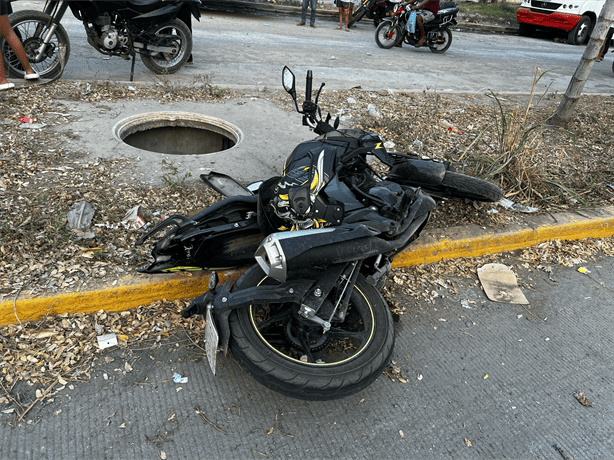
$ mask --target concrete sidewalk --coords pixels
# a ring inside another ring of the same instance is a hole
[[[526,216],[522,224],[515,224],[502,228],[484,228],[476,226],[457,227],[442,229],[426,229],[416,242],[395,258],[394,267],[405,267],[462,257],[473,257],[524,248],[549,240],[576,240],[590,238],[602,238],[614,235],[614,207],[605,207],[599,209],[560,213],[551,215]],[[67,313],[89,313],[101,310],[120,311],[144,305],[163,298],[169,300],[193,298],[207,290],[208,272],[187,272],[168,275],[146,275],[132,276],[116,285],[95,291],[66,293],[51,297],[24,299],[0,303],[0,325],[17,323],[16,314],[20,321],[34,320],[43,316]],[[235,279],[242,273],[242,269],[220,272],[221,279]]]

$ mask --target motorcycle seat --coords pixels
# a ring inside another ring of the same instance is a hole
[[[436,17],[439,18],[453,14],[455,14],[459,12],[459,8],[457,7],[451,7],[453,8],[440,9],[438,12]]]

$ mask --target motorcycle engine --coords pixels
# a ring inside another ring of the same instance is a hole
[[[102,15],[95,19],[95,23],[99,28],[100,31],[98,39],[100,46],[108,50],[115,50],[119,48],[124,48],[128,42],[128,38],[126,34],[120,30],[119,31],[112,22],[112,18],[108,15]]]

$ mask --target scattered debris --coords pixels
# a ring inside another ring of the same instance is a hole
[[[467,447],[472,447],[472,444],[470,440],[466,437],[465,436],[464,441]]]
[[[390,380],[394,381],[398,380],[400,382],[405,384],[409,382],[407,380],[403,375],[399,366],[398,367],[396,361],[392,360],[388,366],[383,372]]]
[[[119,345],[118,344],[117,337],[115,333],[111,333],[109,334],[103,335],[99,335],[97,338],[98,345],[101,350],[104,349]]]
[[[564,460],[571,460],[575,459],[570,455],[566,455],[562,448],[561,448],[556,444],[555,443],[552,447],[560,454],[563,459]]]
[[[527,206],[522,204],[516,203],[506,198],[502,198],[502,199],[495,203],[509,210],[514,211],[526,213],[534,213],[540,210],[535,207]]]
[[[593,404],[589,401],[584,393],[580,391],[578,391],[574,393],[574,397],[584,406],[591,407],[593,407]]]
[[[529,303],[517,284],[516,276],[510,268],[505,265],[493,263],[482,266],[478,270],[478,276],[486,294],[489,299],[498,302],[517,304],[527,304]]]
[[[461,131],[455,126],[443,118],[440,122],[440,124],[449,132],[455,134],[461,134]]]
[[[173,376],[173,382],[176,383],[181,383],[183,384],[188,382],[188,377],[182,377],[181,374],[178,373],[174,373]]]
[[[145,223],[144,219],[140,216],[141,207],[142,206],[138,205],[128,210],[121,222],[121,223],[131,229],[137,229],[143,227]]]
[[[200,410],[198,406],[195,405],[194,408],[195,412],[198,413],[203,420],[204,421],[210,425],[217,431],[223,434],[227,434],[226,432],[216,425],[207,419],[207,418],[204,413]]]
[[[585,274],[590,274],[591,272],[587,269],[583,267],[580,267],[576,270],[579,272]]]

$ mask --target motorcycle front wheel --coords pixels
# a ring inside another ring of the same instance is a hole
[[[365,388],[379,377],[388,364],[394,347],[394,330],[391,314],[384,299],[378,291],[359,275],[351,297],[344,322],[333,321],[331,329],[325,335],[321,326],[306,320],[298,314],[299,305],[285,304],[260,304],[237,310],[230,317],[231,338],[230,350],[237,361],[253,378],[268,388],[290,397],[308,400],[331,400],[348,396]],[[250,268],[236,284],[233,290],[240,290],[255,286],[280,284],[276,280],[267,277],[258,265]],[[324,309],[331,299],[326,299]]]
[[[36,58],[37,52],[49,30],[48,26],[51,22],[51,17],[47,14],[36,11],[23,10],[9,15],[9,23],[22,43],[31,66],[36,73],[43,79],[54,79],[60,77],[70,55],[70,44],[67,32],[62,25],[58,24],[52,35],[49,43],[40,58]],[[23,67],[7,41],[2,40],[0,47],[3,55],[5,68],[8,76],[12,78],[24,78],[25,71]]]
[[[367,10],[365,6],[363,5],[354,13],[351,19],[348,24],[348,27],[352,27],[352,26],[363,18],[366,13]]]
[[[176,72],[184,66],[192,52],[192,36],[190,30],[181,20],[175,19],[165,24],[161,25],[150,34],[152,41],[147,45],[158,46],[173,47],[174,51],[170,53],[151,51],[145,51],[141,53],[141,59],[146,67],[157,74],[171,74]]]
[[[432,52],[438,54],[444,53],[451,45],[452,41],[452,33],[449,28],[444,26],[440,30],[437,37],[429,47]]]
[[[375,42],[380,48],[389,49],[396,45],[398,41],[402,39],[402,31],[400,27],[392,23],[392,21],[382,21],[375,31]]]

